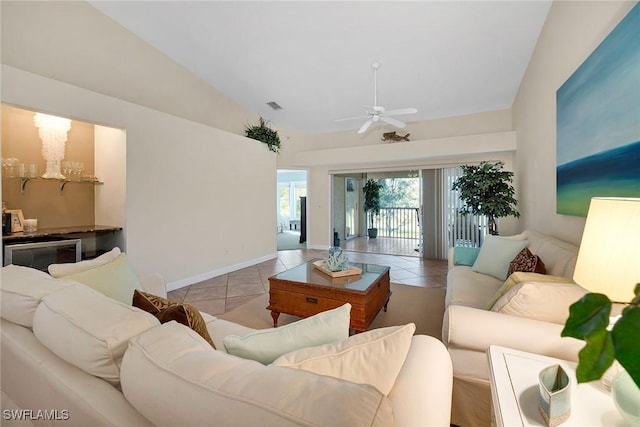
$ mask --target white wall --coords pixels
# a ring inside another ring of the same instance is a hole
[[[580,241],[584,225],[584,218],[556,214],[556,91],[582,63],[636,3],[627,1],[554,1],[512,108],[514,126],[518,135],[518,147],[516,159],[516,172],[519,184],[518,193],[525,227],[547,233],[576,244]]]
[[[325,249],[332,243],[331,212],[331,173],[368,172],[386,170],[427,169],[445,167],[484,160],[504,160],[506,170],[513,170],[513,154],[517,146],[516,133],[511,130],[511,117],[509,111],[495,111],[408,124],[407,130],[412,132],[411,142],[384,143],[380,141],[381,133],[390,130],[385,127],[373,128],[363,136],[354,131],[324,134],[302,135],[284,131],[284,137],[293,143],[287,144],[278,159],[279,167],[309,167],[309,200],[308,211],[311,228],[308,238],[308,247]],[[518,231],[517,220],[508,219],[500,222],[501,234],[509,234]],[[413,133],[417,136],[425,139],[413,139]]]
[[[100,12],[85,1],[1,1],[0,5],[2,12],[2,63],[104,94],[238,134],[243,134],[244,124],[256,122],[257,116],[241,107],[172,60]]]
[[[94,137],[95,147],[94,156],[95,174],[105,184],[95,187],[95,224],[124,227],[126,219],[126,134],[125,130],[97,125],[94,128]]]
[[[101,123],[126,130],[126,238],[128,254],[140,274],[161,273],[168,282],[170,289],[195,282],[246,265],[273,257],[276,249],[275,223],[276,155],[256,141],[151,109],[7,66],[2,66],[2,101],[89,122]]]
[[[255,115],[245,110],[84,2],[2,2],[2,45],[1,102],[124,130],[126,134],[126,189],[125,232],[127,252],[139,274],[161,273],[172,289],[274,257],[276,250],[275,224],[276,156],[260,143],[241,136],[244,125],[255,119]],[[102,190],[110,191],[123,183],[106,179],[110,173],[103,171],[106,183]],[[100,214],[100,220],[111,220]]]

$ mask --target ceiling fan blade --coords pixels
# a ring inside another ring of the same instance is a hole
[[[403,128],[407,125],[405,123],[393,118],[385,116],[380,116],[380,120],[381,120],[394,126],[398,128]]]
[[[358,134],[361,134],[365,132],[373,122],[372,120],[367,120],[358,131]]]
[[[352,117],[339,119],[333,120],[336,122],[352,120],[359,119],[367,118],[370,116],[366,115],[360,115],[362,116],[358,116]]]
[[[391,110],[385,112],[386,115],[396,115],[413,114],[417,113],[418,109],[411,107],[409,108],[405,108],[401,109]]]

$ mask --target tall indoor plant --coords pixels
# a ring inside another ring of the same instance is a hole
[[[505,162],[499,161],[494,163],[485,161],[477,165],[465,165],[461,166],[463,173],[453,184],[452,189],[460,191],[460,199],[466,204],[459,212],[463,215],[471,214],[476,215],[483,215],[488,218],[489,234],[498,235],[497,218],[509,216],[520,217],[519,213],[516,209],[517,201],[514,197],[515,190],[512,185],[513,177],[513,172],[502,170]]]
[[[374,216],[379,215],[380,209],[380,191],[383,187],[383,184],[373,179],[368,179],[365,183],[363,190],[364,199],[363,208],[369,214],[370,222],[370,227],[367,229],[369,238],[376,238],[378,232],[377,228],[374,228]]]

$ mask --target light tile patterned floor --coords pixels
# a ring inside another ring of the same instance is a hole
[[[419,239],[382,237],[380,236],[374,239],[366,237],[358,237],[342,241],[340,246],[345,250],[351,251],[384,254],[391,254],[414,257],[420,257],[419,246]]]
[[[268,278],[273,275],[315,258],[326,258],[326,251],[314,250],[292,250],[278,252],[278,257],[260,264],[239,270],[170,292],[167,297],[172,300],[192,304],[200,310],[213,315],[221,314],[238,306],[258,295],[268,292]],[[446,287],[447,262],[443,260],[427,260],[413,256],[399,256],[369,253],[351,252],[345,251],[350,261],[391,266],[390,274],[391,282],[415,286],[432,287]]]

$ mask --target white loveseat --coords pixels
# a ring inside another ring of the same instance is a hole
[[[153,315],[117,301],[69,279],[54,279],[39,271],[21,267],[2,267],[1,377],[3,425],[124,426],[201,426],[208,425],[341,426],[448,426],[450,421],[452,370],[450,357],[442,343],[430,336],[408,336],[408,351],[388,395],[371,386],[298,369],[266,365],[227,354],[222,343],[226,335],[246,335],[254,330],[202,313],[217,350],[189,328],[174,322],[159,324]],[[156,277],[141,283],[146,291],[165,297],[164,283]],[[14,418],[28,418],[17,423]],[[85,324],[77,319],[89,319]]]
[[[449,253],[449,267],[443,324],[443,340],[449,351],[453,362],[454,380],[452,407],[452,423],[462,427],[490,426],[491,401],[489,381],[489,370],[486,352],[490,345],[497,345],[569,360],[577,360],[577,356],[584,343],[572,338],[561,338],[560,334],[568,314],[568,306],[579,299],[586,291],[574,283],[565,283],[524,282],[513,288],[495,304],[511,304],[510,310],[491,311],[488,306],[506,280],[475,271],[470,265],[455,265],[455,247]],[[526,241],[526,246],[532,254],[538,255],[545,265],[547,277],[539,277],[547,280],[552,276],[567,279],[558,281],[571,282],[579,248],[571,244],[532,230],[527,230],[517,236],[509,236],[510,239]]]

